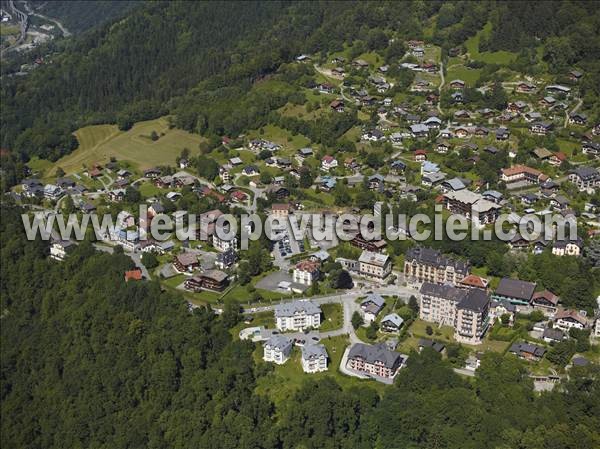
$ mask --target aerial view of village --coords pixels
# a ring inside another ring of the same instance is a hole
[[[1,1],[1,183],[2,187],[1,354],[2,445],[8,447],[390,448],[600,448],[600,4],[596,2],[283,2]],[[154,228],[166,219],[167,238],[158,238]],[[92,216],[100,224],[72,230]],[[455,222],[465,236],[453,239]]]

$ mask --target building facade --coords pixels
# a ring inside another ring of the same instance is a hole
[[[459,260],[445,255],[438,251],[430,248],[422,247],[416,247],[408,250],[405,255],[404,272],[407,281],[415,283],[429,282],[439,284],[447,284],[456,285],[470,273],[470,264],[466,261]]]
[[[302,300],[286,303],[277,304],[274,311],[276,322],[276,327],[282,331],[300,331],[306,328],[316,328],[320,327],[321,321],[321,308],[316,304],[309,300]]]

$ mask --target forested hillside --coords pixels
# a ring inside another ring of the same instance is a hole
[[[54,160],[76,146],[69,133],[84,124],[117,122],[124,130],[136,121],[170,113],[178,115],[177,124],[196,131],[237,132],[241,126],[231,126],[231,114],[246,114],[243,94],[255,83],[301,53],[325,52],[351,46],[353,55],[368,50],[386,51],[390,60],[401,55],[402,46],[391,41],[428,36],[446,52],[477,33],[489,21],[492,25],[491,33],[480,41],[480,50],[519,50],[516,63],[525,71],[547,70],[556,74],[575,63],[589,73],[581,87],[590,102],[599,95],[600,14],[597,2],[538,2],[527,8],[516,2],[460,2],[434,2],[372,3],[238,2],[152,2],[134,10],[123,20],[108,24],[56,47],[51,62],[25,78],[3,77],[1,98],[3,105],[1,117],[2,147],[27,157],[35,154]],[[247,115],[264,117],[274,105],[257,104]],[[536,53],[540,43],[544,45],[541,54]]]
[[[59,20],[71,33],[80,33],[111,20],[121,17],[133,8],[141,6],[143,2],[132,0],[101,0],[92,2],[83,0],[55,0],[51,1],[39,0],[29,2],[35,11],[51,18]]]
[[[432,350],[410,356],[409,365],[381,396],[367,385],[343,390],[334,380],[308,381],[277,409],[268,397],[255,394],[256,380],[273,369],[263,363],[254,363],[251,343],[233,342],[227,329],[237,321],[231,308],[220,318],[204,308],[190,312],[181,297],[161,290],[157,282],[124,283],[122,272],[132,264],[127,256],[96,253],[89,244],[83,244],[63,263],[48,260],[46,243],[26,241],[17,209],[3,206],[0,231],[1,255],[0,287],[2,296],[0,389],[2,448],[51,448],[75,447],[150,448],[377,448],[536,449],[587,449],[600,446],[600,373],[596,365],[571,370],[570,380],[552,393],[535,395],[523,361],[488,352],[472,383],[460,377]]]

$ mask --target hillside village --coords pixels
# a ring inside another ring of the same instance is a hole
[[[116,149],[104,160],[88,154],[82,167],[63,170],[60,159],[52,166],[28,166],[28,176],[9,193],[15,200],[47,214],[110,212],[122,229],[94,243],[98,249],[114,252],[119,245],[139,268],[124,274],[126,280],[158,279],[165,288],[182,291],[192,308],[208,304],[219,312],[232,303],[241,309],[247,325],[239,330],[239,338],[262,342],[260,358],[279,365],[296,363],[306,374],[338,369],[343,374],[390,383],[405,364],[411,351],[431,347],[453,361],[456,371],[471,376],[483,351],[492,350],[529,361],[531,374],[540,384],[551,385],[572,365],[598,361],[598,354],[589,347],[600,335],[598,284],[587,282],[600,264],[600,116],[579,96],[579,85],[586,74],[575,67],[555,77],[522,75],[504,63],[494,75],[484,75],[485,66],[462,48],[454,48],[442,60],[440,47],[416,38],[397,45],[406,52],[397,64],[374,52],[355,55],[350,51],[324,55],[299,55],[260,88],[294,88],[299,96],[270,113],[268,125],[238,136],[225,136],[200,143],[200,150],[183,148],[160,165],[120,157]],[[462,250],[412,242],[410,232],[397,224],[398,241],[367,241],[358,233],[351,242],[295,240],[289,228],[279,228],[280,241],[255,243],[246,251],[239,251],[239,241],[222,241],[214,231],[216,220],[225,213],[268,212],[283,218],[317,212],[323,215],[431,212],[437,203],[447,212],[465,215],[475,229],[489,229],[501,213],[509,213],[515,225],[524,214],[560,214],[577,218],[579,239],[560,242],[548,237],[531,242],[518,235],[512,240]],[[154,215],[167,213],[184,224],[193,212],[210,225],[202,241],[152,241],[143,238]],[[574,286],[568,279],[552,280],[529,266],[543,259],[545,267],[565,263],[565,273],[577,273]],[[51,257],[63,261],[75,243],[57,240],[52,244]],[[134,137],[159,146],[164,135],[153,131],[150,135]],[[148,205],[147,221],[137,216],[137,203]],[[336,134],[320,129],[325,122]]]

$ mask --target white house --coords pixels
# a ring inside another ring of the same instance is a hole
[[[328,355],[325,346],[322,344],[313,344],[302,347],[302,356],[301,358],[303,371],[306,373],[313,373],[325,371],[328,369],[327,364]]]
[[[263,350],[263,361],[272,362],[279,364],[284,364],[289,359],[293,344],[289,338],[281,335],[274,335],[265,342]]]
[[[221,252],[224,252],[228,250],[237,250],[237,237],[234,237],[230,240],[226,240],[222,239],[215,233],[212,237],[212,244],[214,248]]]
[[[303,260],[296,265],[293,272],[293,281],[300,284],[307,285],[312,285],[313,281],[317,280],[319,277],[319,272],[320,262],[313,260]]]
[[[276,327],[282,331],[295,331],[302,330],[306,328],[316,328],[320,327],[321,321],[321,308],[316,304],[309,300],[300,300],[291,302],[279,304],[275,306],[274,311],[276,322]]]
[[[582,315],[578,312],[574,310],[565,309],[558,312],[555,317],[555,327],[563,330],[567,331],[572,328],[581,329],[585,329],[588,325],[588,321],[586,317]]]
[[[363,301],[362,299],[360,306],[363,312],[365,322],[370,323],[375,320],[377,315],[378,315],[385,305],[385,301],[383,297],[377,294],[369,294]]]
[[[69,252],[75,248],[74,243],[68,240],[63,241],[63,240],[53,242],[50,248],[50,257],[56,260],[61,261],[65,259]]]
[[[325,156],[324,156],[322,160],[321,167],[324,170],[329,171],[330,169],[338,167],[338,161],[333,156],[327,155]]]

